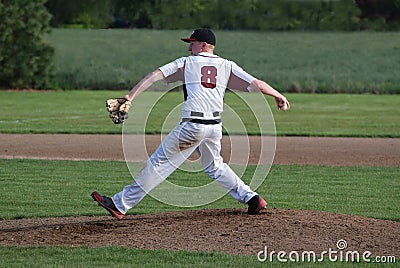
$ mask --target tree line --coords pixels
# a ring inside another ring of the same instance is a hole
[[[46,4],[47,9],[52,14],[51,27],[107,28],[140,28],[163,29],[187,29],[199,27],[209,27],[214,29],[237,30],[335,30],[346,31],[370,29],[375,30],[400,30],[400,0],[263,0],[129,0],[48,0]]]

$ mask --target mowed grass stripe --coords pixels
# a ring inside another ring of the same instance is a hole
[[[277,136],[332,136],[355,137],[400,137],[400,110],[397,106],[400,102],[400,95],[360,95],[338,94],[286,94],[292,105],[291,110],[285,112],[276,110],[273,99],[266,97],[274,118]],[[109,118],[105,106],[105,99],[122,96],[126,91],[66,91],[32,92],[0,91],[0,105],[3,111],[0,115],[0,133],[68,133],[91,134],[122,134],[122,125],[114,125]],[[183,92],[170,92],[160,98],[160,92],[144,92],[134,101],[129,120],[130,131],[134,133],[155,133],[168,132],[170,128],[162,128],[171,111],[178,109],[183,100]],[[259,135],[260,131],[253,110],[262,110],[266,103],[258,94],[241,93],[241,95],[227,93],[224,102],[238,114],[246,127],[246,131],[251,135]],[[244,103],[240,96],[244,94],[248,100],[248,104]],[[179,123],[179,115],[171,121]],[[229,129],[228,123],[224,126]],[[149,112],[150,116],[146,117]]]
[[[121,190],[126,185],[132,183],[132,177],[124,162],[104,161],[28,160],[0,159],[0,189],[3,195],[0,204],[0,218],[6,219],[42,217],[81,216],[103,215],[106,213],[97,207],[91,199],[90,194],[93,190],[98,190],[104,194],[111,195]],[[335,167],[291,165],[274,165],[266,179],[257,191],[267,199],[270,207],[315,210],[349,214],[399,221],[400,188],[399,167]],[[175,184],[188,186],[207,184],[211,180],[202,172],[193,173],[177,170],[167,179]],[[148,196],[141,203],[130,212],[135,213],[151,213],[184,209],[164,204]],[[244,207],[227,194],[221,199],[211,204],[198,208],[231,208]],[[249,183],[253,175],[255,167],[249,166],[243,176],[243,180]],[[144,164],[137,164],[138,173]]]

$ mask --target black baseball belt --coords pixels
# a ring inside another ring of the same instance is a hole
[[[217,124],[221,123],[221,119],[204,119],[188,118],[182,118],[181,123],[185,122],[189,122],[201,124],[210,125]]]
[[[216,119],[207,119],[189,118],[182,118],[181,123],[185,122],[189,122],[201,124],[210,125],[222,123],[220,118]],[[204,115],[204,113],[200,112],[193,112],[193,110],[190,114],[192,115],[190,116],[203,117]],[[215,117],[219,117],[220,116],[220,112],[213,112],[213,116]]]

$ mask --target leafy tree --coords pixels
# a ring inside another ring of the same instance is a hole
[[[52,72],[52,58],[55,50],[47,44],[41,35],[50,32],[49,22],[51,18],[44,5],[45,0],[0,0],[0,87],[7,88],[45,88],[50,85]]]
[[[327,9],[328,11],[321,19],[319,23],[319,29],[324,30],[346,30],[344,31],[359,30],[359,20],[360,22],[359,16],[361,12],[353,2],[354,1],[342,0],[336,2],[332,2],[330,7]]]
[[[112,26],[117,27],[129,27],[148,28],[152,28],[152,22],[150,16],[155,7],[155,0],[114,0],[113,9],[114,16],[115,20]]]
[[[155,3],[153,13],[151,17],[153,23],[153,27],[159,29],[188,29],[195,28],[200,26],[204,26],[205,21],[211,21],[214,19],[206,13],[210,10],[208,6],[212,1],[202,0],[194,0],[190,1],[180,0],[155,0]]]
[[[387,30],[400,30],[400,0],[354,0],[361,11],[360,20],[361,18],[361,29]]]
[[[78,0],[48,0],[46,5],[49,11],[53,16],[50,24],[55,27],[70,25],[87,28],[106,28],[114,19],[110,11],[115,0],[84,0],[86,1]]]
[[[255,22],[257,24],[256,29],[267,30],[352,30],[357,29],[357,16],[359,12],[357,8],[352,1],[345,0],[325,1],[299,1],[277,0],[269,0],[267,1],[258,1],[256,5],[256,9],[259,14]]]
[[[257,5],[260,1],[250,0],[218,0],[216,1],[212,1],[212,4],[207,8],[207,12],[210,17],[214,19],[216,23],[220,29],[249,29],[253,28],[249,25],[249,19],[261,19],[257,13]]]
[[[400,23],[400,0],[291,0],[156,0],[48,0],[46,6],[53,15],[52,26],[58,27],[67,25],[71,26],[103,28],[110,27],[154,28],[159,29],[188,29],[198,27],[211,27],[215,29],[243,29],[266,30],[354,30],[365,29],[388,30],[398,30]]]

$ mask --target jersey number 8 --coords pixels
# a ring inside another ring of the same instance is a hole
[[[202,73],[201,82],[202,86],[203,86],[206,88],[215,88],[216,86],[217,68],[213,66],[203,66],[201,69],[201,75]]]

